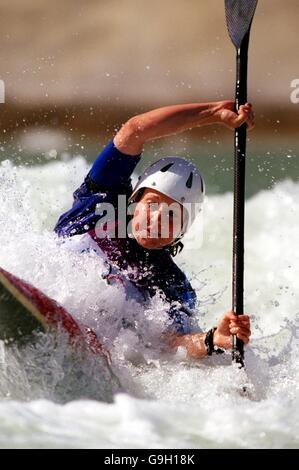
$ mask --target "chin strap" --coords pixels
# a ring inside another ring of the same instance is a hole
[[[183,243],[180,241],[176,241],[168,247],[168,249],[173,257],[174,257],[182,251],[184,247]]]

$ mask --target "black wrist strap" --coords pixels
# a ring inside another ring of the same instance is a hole
[[[215,349],[214,344],[214,333],[217,328],[218,327],[214,327],[207,332],[204,342],[206,347],[208,357],[212,355],[212,353],[221,354],[225,352],[223,349],[216,347]]]

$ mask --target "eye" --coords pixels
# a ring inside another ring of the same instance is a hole
[[[156,202],[151,198],[146,198],[143,200],[147,203],[151,203]]]
[[[159,204],[159,201],[155,200],[149,200],[145,202],[147,203],[145,204],[150,205],[155,205],[155,206]]]

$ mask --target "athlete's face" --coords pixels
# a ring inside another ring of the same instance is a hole
[[[138,243],[145,248],[150,249],[158,249],[171,244],[179,235],[181,231],[183,223],[183,206],[172,199],[156,190],[147,188],[143,193],[141,199],[137,204],[133,215],[132,224],[132,231],[135,238]]]

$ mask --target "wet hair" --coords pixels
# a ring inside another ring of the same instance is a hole
[[[130,203],[138,203],[142,197],[143,194],[147,188],[143,187],[138,190],[134,196],[130,201]]]

